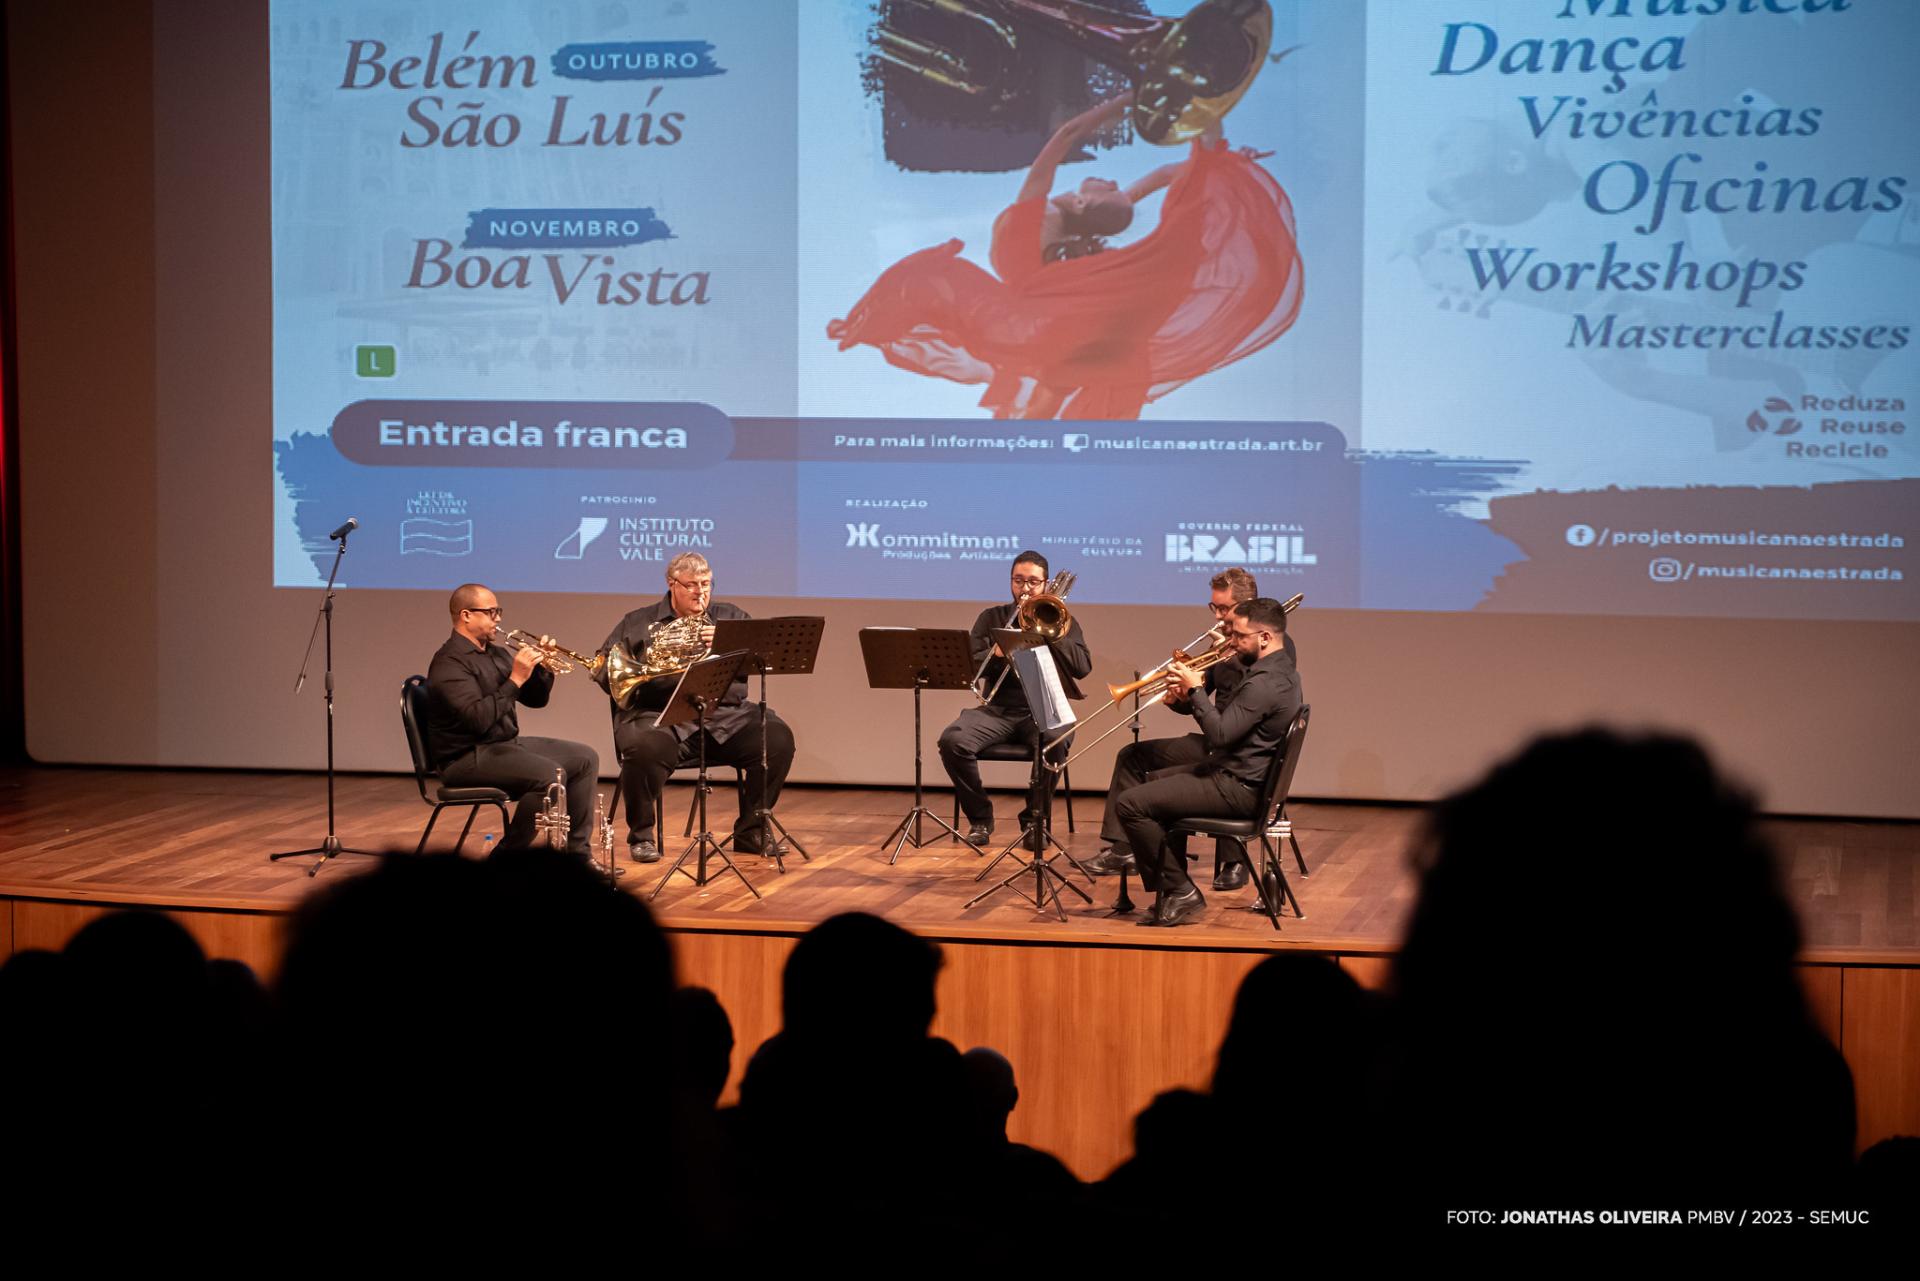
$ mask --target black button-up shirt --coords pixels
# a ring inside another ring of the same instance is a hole
[[[1067,632],[1061,639],[1048,643],[1071,695],[1078,695],[1073,679],[1086,677],[1091,672],[1091,656],[1077,617],[1071,621]],[[972,661],[978,666],[996,645],[995,630],[1013,626],[1017,610],[1013,604],[988,607],[979,614],[971,630],[970,641]],[[1016,671],[1002,682],[990,705],[1006,714],[1030,717],[1027,701]],[[997,682],[1007,665],[1004,659],[995,657],[987,662],[978,684],[982,695]]]
[[[613,628],[600,650],[604,654],[617,642],[623,644],[636,661],[643,662],[652,630],[675,618],[669,593],[655,604],[628,612]],[[753,722],[757,714],[747,703],[749,690],[747,676],[742,674],[733,681],[719,705],[708,710],[704,723],[714,742],[721,743]],[[650,726],[670,700],[679,680],[678,675],[654,679],[641,685],[626,708],[614,707],[613,715],[616,725],[639,720]],[[746,611],[728,602],[710,601],[705,612],[716,621],[751,618]],[[695,733],[696,725],[691,721],[670,728],[675,737],[683,741]],[[607,682],[604,665],[595,678],[604,690]]]
[[[1204,674],[1204,688],[1212,697],[1216,709],[1224,709],[1228,700],[1244,678],[1248,668],[1231,656],[1207,668]],[[1168,709],[1183,715],[1192,715],[1192,700],[1177,703],[1167,699]],[[1297,665],[1297,653],[1291,634],[1283,637],[1283,648],[1289,659]]]
[[[552,672],[537,666],[523,685],[515,686],[510,678],[513,661],[511,650],[491,643],[483,649],[456,631],[435,654],[428,669],[429,690],[428,745],[436,767],[471,751],[479,744],[510,742],[519,735],[516,706],[545,707],[553,686]]]
[[[1192,699],[1193,714],[1203,734],[1208,751],[1204,768],[1229,774],[1257,792],[1264,787],[1269,767],[1303,701],[1301,684],[1292,658],[1281,648],[1243,669],[1245,674],[1224,704],[1218,707],[1204,699]],[[1239,662],[1236,657],[1222,664]]]

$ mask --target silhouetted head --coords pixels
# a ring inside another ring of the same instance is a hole
[[[612,890],[583,864],[541,851],[504,851],[485,862],[450,856],[393,856],[368,873],[345,878],[305,901],[296,915],[277,988],[279,1002],[303,1039],[346,1051],[358,1045],[393,1072],[442,1069],[464,1076],[474,1062],[523,1064],[542,1077],[603,1063],[601,1055],[653,1050],[668,1042],[670,963],[664,939],[638,898]]]
[[[1290,1069],[1304,1053],[1339,1079],[1322,1085],[1345,1090],[1368,1071],[1366,1061],[1373,1051],[1374,999],[1329,957],[1288,951],[1267,957],[1246,976],[1237,992],[1227,1032],[1220,1047],[1211,1090],[1216,1097],[1234,1104],[1269,1101],[1290,1077]]]
[[[108,1021],[132,1019],[147,1023],[176,1018],[189,1009],[197,1012],[206,995],[206,958],[198,943],[179,923],[156,911],[122,911],[96,918],[76,934],[65,947],[75,998],[81,1007]]]
[[[1748,796],[1722,779],[1696,742],[1666,735],[1628,735],[1596,729],[1540,739],[1434,809],[1417,861],[1422,887],[1393,973],[1406,1047],[1401,1079],[1415,1125],[1443,1130],[1425,1145],[1430,1152],[1464,1146],[1463,1161],[1548,1192],[1581,1178],[1596,1186],[1630,1168],[1678,1187],[1691,1180],[1845,1168],[1852,1142],[1852,1095],[1844,1065],[1811,1024],[1794,968],[1799,932]]]
[[[935,984],[943,958],[939,946],[871,914],[845,913],[823,922],[798,941],[785,967],[783,982],[784,1031],[805,1036],[843,1036],[860,1042],[924,1038],[935,1014]]]
[[[734,1031],[728,1015],[713,992],[703,987],[686,987],[673,992],[672,1004],[680,1082],[707,1107],[715,1106],[724,1090],[730,1073],[731,1056],[735,1043]]]
[[[974,1047],[961,1056],[976,1112],[983,1124],[1004,1136],[1007,1118],[1018,1102],[1019,1093],[1012,1064],[1003,1055],[988,1047]]]

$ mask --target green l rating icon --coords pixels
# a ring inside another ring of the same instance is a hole
[[[395,375],[397,367],[397,356],[395,347],[388,345],[360,345],[355,348],[356,375],[363,378],[389,378]]]

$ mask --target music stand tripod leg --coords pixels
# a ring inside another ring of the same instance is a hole
[[[766,789],[769,776],[767,726],[767,663],[762,660],[758,663],[760,682],[758,706],[759,710],[761,783],[755,815],[761,830],[764,847],[773,857],[780,875],[785,873],[784,857],[780,849],[780,842],[784,839],[805,861],[811,861],[810,855],[773,812],[767,801]]]
[[[708,766],[705,749],[704,704],[698,704],[695,734],[699,747],[698,762],[698,779],[701,786],[697,794],[697,811],[700,830],[695,840],[685,849],[649,895],[650,901],[658,895],[676,872],[684,872],[684,863],[698,850],[697,874],[687,873],[697,886],[706,886],[711,879],[708,874],[707,863],[711,851],[734,873],[758,900],[762,897],[751,882],[737,866],[724,848],[713,836],[708,824],[707,798]]]
[[[926,677],[923,671],[917,678],[914,688],[914,734],[915,786],[914,805],[880,843],[882,848],[892,841],[894,847],[888,861],[890,866],[896,864],[902,849],[910,844],[918,850],[939,837],[924,838],[919,831],[921,819],[929,819],[956,840],[961,839],[957,829],[924,805],[924,768],[922,744],[923,725],[922,720],[921,694],[926,685]]]

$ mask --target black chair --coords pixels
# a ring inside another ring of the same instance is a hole
[[[1031,765],[1034,753],[1032,747],[1021,741],[1005,741],[980,750],[975,758],[981,762],[1001,762]],[[1070,771],[1062,771],[1061,792],[1064,800],[1069,832],[1075,831],[1072,802]],[[961,818],[958,796],[956,791],[953,802],[953,827],[958,829]],[[950,835],[950,843],[959,840],[958,836]]]
[[[1287,880],[1274,838],[1282,835],[1290,844],[1303,879],[1309,873],[1285,809],[1291,784],[1302,750],[1310,716],[1310,706],[1303,705],[1294,719],[1268,773],[1260,805],[1252,818],[1234,819],[1203,817],[1177,820],[1167,826],[1169,832],[1227,837],[1238,850],[1239,860],[1247,864],[1259,901],[1254,910],[1265,911],[1276,930],[1280,929],[1278,896],[1284,896],[1298,919],[1305,916]],[[1263,854],[1262,867],[1254,867],[1247,843],[1258,836]]]
[[[485,787],[451,788],[440,783],[433,798],[428,795],[427,780],[437,778],[426,734],[429,687],[425,676],[414,675],[404,681],[401,693],[401,718],[408,743],[421,799],[434,808],[414,852],[422,853],[442,809],[467,805],[469,813],[455,848],[456,854],[462,849],[480,807],[491,804],[499,809],[503,835],[508,827],[507,805],[511,797],[501,789]]]

